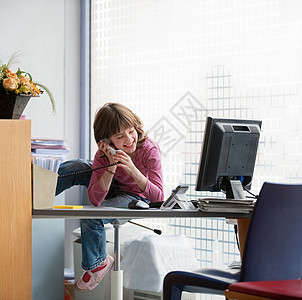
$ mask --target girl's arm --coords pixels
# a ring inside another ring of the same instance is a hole
[[[99,182],[100,178],[102,178],[106,172],[106,170],[104,169],[100,169],[98,170],[93,172],[90,181],[88,191],[89,199],[91,203],[92,204],[96,206],[97,206],[103,201],[106,196],[108,191],[105,189],[103,190]],[[93,163],[92,168],[97,168],[101,166],[107,165],[109,164],[108,160],[99,157],[99,151],[98,151],[95,156],[94,162]]]
[[[143,193],[144,195],[149,201],[154,202],[159,202],[164,200],[163,181],[163,176],[162,171],[161,160],[160,155],[158,151],[149,153],[147,163],[148,175],[148,179],[146,187]]]

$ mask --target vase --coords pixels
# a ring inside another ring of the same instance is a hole
[[[0,119],[19,119],[21,116],[27,104],[31,97],[31,95],[18,95],[0,94]]]

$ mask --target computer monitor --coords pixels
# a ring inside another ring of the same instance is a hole
[[[199,166],[195,188],[196,191],[205,191],[218,192],[222,191],[226,193],[226,198],[243,199],[245,196],[244,190],[249,190],[251,186],[253,175],[262,122],[257,120],[233,119],[224,119],[207,117],[200,159]]]

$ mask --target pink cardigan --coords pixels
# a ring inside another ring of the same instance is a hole
[[[122,190],[129,193],[136,194],[147,199],[151,202],[164,201],[163,183],[163,179],[161,163],[161,156],[159,147],[156,142],[149,138],[148,138],[141,147],[136,149],[135,155],[133,159],[133,163],[148,180],[146,188],[144,192],[141,191],[132,177],[125,172],[121,167],[117,167],[114,179],[118,181],[119,187]],[[90,202],[97,207],[103,201],[107,194],[107,193],[102,190],[98,181],[107,169],[103,168],[93,172],[92,175],[89,186],[88,191]],[[105,166],[109,164],[108,157],[100,155],[100,151],[98,150],[95,155],[92,168],[96,168],[100,166]]]

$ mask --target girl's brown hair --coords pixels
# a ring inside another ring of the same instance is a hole
[[[96,112],[94,123],[93,125],[94,131],[94,136],[97,144],[101,139],[107,138],[109,139],[113,135],[119,133],[121,126],[124,126],[125,128],[134,127],[138,134],[138,138],[137,147],[140,147],[146,140],[148,138],[146,134],[143,129],[143,124],[140,118],[135,114],[131,110],[125,106],[119,103],[107,103]]]

